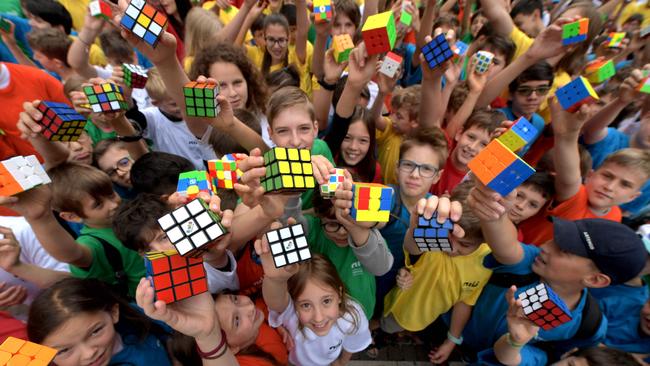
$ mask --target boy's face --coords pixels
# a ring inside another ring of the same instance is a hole
[[[438,154],[433,148],[428,145],[415,145],[403,153],[398,163],[397,178],[401,191],[406,197],[415,198],[423,198],[429,190],[431,186],[439,180],[441,172],[441,162]],[[421,166],[419,168],[415,167],[416,164]]]
[[[544,26],[539,11],[535,10],[532,14],[524,14],[520,13],[516,15],[513,19],[516,26],[522,31],[532,38],[536,37]]]
[[[110,227],[114,216],[121,201],[121,198],[114,192],[111,197],[107,197],[95,198],[85,193],[82,204],[82,209],[84,216],[81,220],[84,224],[90,227]]]
[[[418,126],[417,120],[410,119],[409,111],[407,107],[400,107],[395,110],[390,116],[391,121],[393,129],[400,135],[405,135],[409,134],[412,130]]]
[[[472,21],[470,29],[471,33],[473,37],[477,37],[476,36],[485,23],[487,23],[487,18],[482,15],[477,15]]]
[[[253,37],[255,42],[255,45],[262,50],[266,48],[265,38],[264,35],[264,31],[263,29],[259,29],[253,33]]]
[[[650,336],[650,300],[645,303],[640,312],[640,328],[643,333],[647,336]]]
[[[452,161],[457,168],[466,168],[468,163],[490,142],[490,135],[487,130],[475,126],[473,126],[461,132],[460,131],[455,135],[456,146],[451,153],[451,157]]]
[[[336,13],[334,19],[331,30],[331,33],[333,36],[345,34],[349,34],[353,40],[356,30],[356,26],[348,16],[342,13]]]
[[[550,87],[550,82],[547,80],[541,80],[539,81],[527,81],[520,84],[511,96],[512,100],[512,108],[516,115],[522,115],[529,119],[539,108],[542,103],[546,100]]]
[[[144,240],[148,243],[148,247],[146,251],[161,251],[174,250],[175,248],[168,238],[166,234],[162,229],[158,228],[154,228],[150,233]]]
[[[70,152],[67,161],[70,162],[75,162],[89,165],[92,164],[92,151],[93,153],[92,140],[86,132],[82,132],[77,141],[65,142],[64,143],[68,148]]]
[[[43,66],[47,71],[56,72],[60,71],[60,63],[58,63],[53,59],[50,58],[41,52],[36,50],[33,50],[33,54],[34,60],[35,60]]]
[[[584,279],[598,272],[597,268],[591,260],[562,250],[552,239],[541,246],[542,251],[535,259],[532,265],[532,271],[552,284],[565,284],[581,286]]]
[[[278,147],[292,148],[311,149],[318,132],[317,122],[313,121],[305,106],[301,105],[295,105],[285,109],[276,115],[274,119],[269,126],[269,133],[272,140]]]
[[[517,193],[515,202],[508,214],[509,218],[513,223],[517,224],[537,214],[541,208],[545,205],[548,200],[537,190],[527,185],[518,186],[516,193]]]
[[[326,237],[340,247],[344,247],[348,246],[348,233],[345,227],[338,222],[335,217],[320,217],[321,222],[321,226],[325,233]],[[334,214],[332,209],[332,214]]]
[[[158,107],[161,111],[174,117],[178,119],[182,119],[182,111],[170,96],[166,96],[160,100],[156,99],[152,97],[151,100],[152,105]]]
[[[612,163],[606,163],[596,170],[589,173],[585,182],[589,203],[592,208],[602,210],[610,208],[614,206],[630,202],[640,195],[640,189],[645,182],[647,176],[641,172],[634,171],[633,169],[625,167]]]

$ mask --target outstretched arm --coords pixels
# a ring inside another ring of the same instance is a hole
[[[500,35],[508,38],[514,26],[514,22],[510,16],[509,11],[506,6],[507,1],[501,0],[481,0],[480,3],[485,16],[493,27],[495,32]]]
[[[97,77],[97,71],[90,63],[89,58],[90,48],[101,31],[104,21],[100,18],[91,16],[88,9],[84,21],[84,25],[82,29],[74,40],[68,52],[67,59],[68,63],[76,73],[87,79]]]
[[[36,109],[42,101],[36,100],[37,101],[23,103],[23,111],[19,115],[19,119],[17,127],[21,133],[21,137],[26,138],[41,155],[44,158],[46,170],[64,163],[67,160],[70,153],[69,149],[61,142],[50,141],[42,135],[42,126],[36,122],[42,118],[42,113]]]

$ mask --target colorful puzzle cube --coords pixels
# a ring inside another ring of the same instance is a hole
[[[403,0],[402,2],[400,16],[400,22],[406,26],[410,26],[412,22],[412,16],[406,9],[406,8],[411,2],[408,0]]]
[[[9,336],[0,346],[0,366],[45,366],[49,365],[56,355],[58,351],[52,348],[35,343]]]
[[[592,103],[600,99],[587,79],[581,76],[580,76],[557,90],[555,94],[563,109],[572,113],[576,111],[584,104]]]
[[[350,52],[354,49],[354,44],[352,39],[349,34],[346,33],[344,34],[334,36],[332,42],[333,56],[337,63],[341,63],[348,60]]]
[[[139,65],[128,64],[124,63],[126,64],[122,64],[122,70],[124,74],[124,84],[128,87],[134,89],[144,89],[148,79],[148,74],[147,70],[143,67]]]
[[[579,20],[571,23],[566,24],[562,26],[562,37],[563,45],[569,45],[585,41],[587,39],[589,23],[589,18],[583,18]]]
[[[143,40],[152,47],[156,47],[159,40],[163,33],[168,21],[167,17],[163,12],[158,10],[144,0],[131,0],[122,18],[120,25],[133,33]]]
[[[643,93],[650,94],[650,71],[648,70],[642,70],[644,79],[640,82],[638,88],[637,86],[637,90]]]
[[[500,141],[509,149],[514,152],[515,152],[534,140],[539,131],[524,117],[520,117],[508,130],[497,138]]]
[[[449,219],[445,220],[445,222],[441,224],[437,222],[437,214],[434,214],[430,220],[421,215],[418,216],[418,225],[413,231],[413,238],[420,251],[440,251],[451,252],[453,248],[449,237],[453,229],[453,222]]]
[[[301,224],[297,224],[266,232],[266,236],[276,268],[280,268],[289,265],[307,260],[311,258],[311,253],[305,235],[304,230]]]
[[[7,20],[3,17],[0,16],[0,30],[1,30],[6,33],[9,33],[11,30],[11,25],[8,20]]]
[[[205,192],[209,194],[216,193],[216,190],[214,189],[208,172],[196,170],[182,173],[179,176],[177,187],[177,191],[181,196],[193,199],[201,192]]]
[[[82,115],[76,112],[75,109],[66,104],[62,103],[47,101],[41,101],[37,108],[42,113],[43,117],[38,123],[42,128],[42,133],[48,140],[55,141],[76,141],[84,130],[86,123],[86,118]]]
[[[610,32],[607,40],[608,42],[607,47],[612,48],[621,48],[622,46],[622,42],[625,38],[627,33],[623,32]]]
[[[454,55],[453,58],[455,59],[459,59],[466,54],[469,47],[467,44],[461,41],[456,41],[455,44],[451,45],[450,47]]]
[[[89,100],[90,108],[96,113],[109,112],[123,110],[127,110],[128,106],[124,98],[122,88],[116,84],[108,82],[101,84],[83,87],[83,90]]]
[[[275,147],[268,151],[264,155],[264,162],[266,169],[266,174],[260,183],[266,192],[301,192],[315,187],[315,182],[311,162],[311,152],[307,149],[302,149]]]
[[[0,162],[0,196],[11,196],[36,187],[41,185],[51,183],[50,179],[36,157],[33,155],[27,157],[19,156],[15,156],[9,159]]]
[[[454,54],[449,45],[446,39],[444,34],[439,34],[441,35],[436,36],[432,41],[423,46],[421,51],[424,56],[429,68],[433,69],[437,67],[446,61],[454,57]]]
[[[480,50],[473,56],[475,61],[475,71],[480,74],[487,72],[494,58],[494,54],[490,53],[491,52]]]
[[[595,60],[587,64],[585,71],[586,76],[588,80],[592,83],[601,83],[607,80],[616,74],[616,70],[615,66],[612,60]]]
[[[89,10],[91,15],[95,17],[100,17],[106,20],[110,20],[112,17],[112,10],[108,4],[101,0],[95,0],[88,3]]]
[[[337,189],[343,182],[345,178],[344,173],[344,169],[339,169],[337,168],[335,173],[329,175],[328,179],[328,183],[322,184],[320,187],[321,196],[325,198],[333,198]]]
[[[395,44],[397,35],[394,17],[391,11],[381,13],[372,15],[373,16],[368,17],[362,29],[362,35],[368,55],[373,55],[387,52],[392,50]]]
[[[220,110],[216,98],[219,92],[219,88],[216,84],[206,83],[190,82],[184,86],[184,92],[187,115],[191,117],[216,117]]]
[[[354,183],[353,188],[353,206],[350,211],[350,216],[357,221],[362,222],[388,222],[392,205],[393,193],[393,188],[379,184],[373,183]]]
[[[180,256],[176,250],[169,250],[167,251],[155,251],[146,253],[144,260],[146,275],[154,289],[156,300],[161,300],[168,304],[188,298],[208,291],[208,283],[204,267],[202,258],[187,258]]]
[[[391,78],[393,78],[400,66],[403,59],[401,56],[392,52],[388,52],[385,57],[380,68],[379,72],[380,72]]]
[[[544,330],[549,330],[568,322],[572,319],[571,312],[562,299],[547,285],[541,283],[522,292],[517,296],[521,300],[524,314],[533,322]]]
[[[237,165],[237,161],[219,160],[208,160],[208,170],[210,178],[211,178],[213,187],[228,189],[234,189],[234,185],[238,180],[241,175],[238,172]]]
[[[332,5],[331,0],[313,0],[313,5],[314,23],[321,23],[331,21],[332,17]]]
[[[503,196],[505,196],[522,183],[536,171],[498,140],[493,140],[483,149],[469,162],[468,166],[474,175],[484,184]]]
[[[195,257],[201,255],[204,251],[208,250],[215,241],[227,233],[227,230],[221,225],[219,216],[209,210],[208,206],[201,198],[196,198],[185,205],[180,207],[158,219],[158,223],[180,255],[184,256]]]

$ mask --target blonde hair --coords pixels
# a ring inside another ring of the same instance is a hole
[[[408,111],[410,121],[411,120],[417,120],[419,115],[421,95],[421,85],[413,85],[406,88],[400,88],[396,89],[392,97],[390,102],[393,113],[398,109],[402,108],[406,108]]]
[[[617,151],[608,156],[603,162],[601,168],[607,164],[615,164],[622,167],[629,168],[642,173],[645,177],[646,181],[650,176],[650,151],[644,149],[632,148],[626,148]]]
[[[299,105],[304,106],[312,121],[315,121],[315,114],[313,106],[307,94],[298,87],[290,86],[279,89],[273,93],[267,105],[267,112],[268,122],[272,129],[274,119],[283,111],[289,108]]]
[[[148,69],[148,78],[145,87],[148,95],[154,100],[161,101],[167,98],[167,89],[156,67],[151,67],[153,68]]]
[[[186,56],[194,57],[200,50],[205,48],[215,40],[215,36],[222,30],[223,26],[214,12],[198,7],[194,7],[189,12],[185,20],[185,50]]]

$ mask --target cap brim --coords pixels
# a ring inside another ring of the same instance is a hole
[[[589,258],[589,254],[583,242],[577,225],[572,221],[562,219],[557,217],[552,217],[553,222],[554,238],[555,243],[562,249],[567,251],[573,254],[587,258]]]

